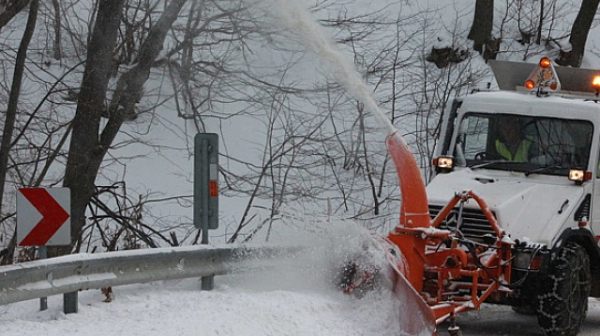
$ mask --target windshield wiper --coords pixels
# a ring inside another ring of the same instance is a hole
[[[559,164],[555,164],[555,165],[544,166],[533,169],[526,172],[525,171],[525,176],[528,176],[532,174],[536,174],[540,173],[547,172],[554,169],[562,169],[566,168]]]
[[[490,166],[494,164],[501,163],[511,163],[510,161],[502,160],[492,160],[494,161],[489,161],[472,166],[471,166],[468,168],[475,169],[484,168]]]

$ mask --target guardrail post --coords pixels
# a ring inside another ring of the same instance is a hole
[[[78,312],[78,292],[71,292],[67,293],[63,293],[63,309],[65,314],[76,313]]]

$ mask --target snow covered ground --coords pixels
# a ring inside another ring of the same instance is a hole
[[[544,336],[538,326],[536,316],[525,316],[514,313],[510,307],[502,306],[485,305],[480,311],[466,313],[460,316],[458,322],[464,336],[481,336],[485,335],[508,336],[516,335],[523,336]],[[589,304],[589,310],[587,318],[582,325],[579,336],[593,336],[600,335],[600,302],[596,299],[590,299]],[[446,330],[447,326],[443,325],[439,329],[441,332]],[[439,335],[445,335],[443,332]]]
[[[299,285],[299,281],[271,274],[238,274],[215,278],[215,291],[200,291],[200,280],[192,279],[176,282],[160,282],[143,285],[125,286],[114,288],[115,298],[113,302],[103,303],[104,296],[97,290],[80,292],[80,313],[66,315],[62,313],[62,296],[49,297],[49,309],[42,312],[38,310],[39,302],[35,300],[0,306],[0,335],[23,335],[68,336],[74,335],[101,336],[113,335],[176,336],[241,336],[324,335],[365,336],[369,335],[386,336],[401,336],[398,321],[400,317],[394,301],[387,291],[375,291],[360,300],[343,294],[322,284],[318,286],[308,273],[306,286]],[[465,336],[494,335],[542,335],[534,317],[517,315],[510,308],[487,305],[479,311],[460,315],[459,324]],[[588,318],[583,325],[580,336],[600,335],[600,302],[591,298]],[[446,335],[446,326],[442,325],[439,335]]]
[[[180,336],[195,335],[238,335],[399,335],[398,312],[394,309],[395,303],[385,291],[373,292],[361,300],[345,295],[323,284],[317,284],[309,273],[304,286],[294,279],[271,274],[239,274],[215,278],[215,291],[200,291],[200,282],[196,278],[175,282],[163,282],[114,288],[115,300],[109,303],[102,302],[105,296],[98,290],[80,292],[79,314],[62,314],[62,296],[50,297],[48,311],[40,312],[38,299],[0,307],[0,335],[37,335],[56,336],[79,335],[139,335],[152,336],[175,335]]]
[[[66,315],[62,313],[62,295],[48,298],[48,311],[39,311],[39,299],[0,306],[0,335],[35,335],[58,336],[81,335],[143,335],[147,336],[234,335],[401,335],[402,303],[395,300],[388,282],[383,281],[379,288],[360,299],[342,293],[335,285],[337,267],[342,265],[344,260],[358,251],[374,265],[387,264],[383,255],[369,254],[364,239],[371,236],[363,228],[349,223],[332,221],[320,226],[315,226],[313,232],[290,230],[286,233],[280,232],[272,238],[275,244],[291,243],[312,247],[298,255],[294,254],[271,264],[269,270],[255,270],[215,277],[214,291],[200,291],[201,284],[198,278],[114,287],[114,300],[109,303],[102,302],[106,297],[98,290],[81,291],[79,297],[79,313]]]
[[[370,237],[363,228],[334,221],[322,226],[315,226],[313,233],[292,230],[275,236],[280,244],[287,241],[312,247],[300,255],[294,255],[270,264],[273,269],[231,274],[216,277],[214,291],[200,291],[201,282],[196,278],[114,287],[113,302],[104,303],[105,296],[98,290],[81,291],[79,297],[79,313],[66,315],[62,311],[62,295],[48,298],[48,310],[39,312],[39,299],[0,306],[0,335],[89,336],[270,336],[327,336],[331,335],[350,336],[406,336],[400,323],[408,317],[406,303],[398,301],[384,281],[377,288],[360,299],[342,293],[335,285],[336,266],[341,266],[343,261],[361,251],[368,262],[381,267],[385,260],[364,245],[365,237]],[[458,321],[464,336],[497,335],[542,335],[535,318],[516,314],[509,307],[485,305],[480,311],[459,315]],[[600,301],[590,298],[590,310],[580,336],[600,335]],[[439,336],[446,335],[447,324],[439,327]]]

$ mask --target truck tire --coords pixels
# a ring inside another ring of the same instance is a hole
[[[519,314],[523,315],[536,316],[539,305],[538,300],[538,293],[537,289],[538,277],[532,277],[527,279],[524,284],[520,287],[519,291],[518,296],[513,302],[511,307],[513,311]]]
[[[538,323],[547,336],[574,336],[578,334],[581,324],[587,315],[588,305],[588,299],[591,288],[590,262],[589,257],[583,247],[575,243],[568,243],[560,249],[556,257],[551,263],[547,276],[541,278],[538,295]]]
[[[513,311],[517,313],[522,315],[535,316],[537,313],[537,309],[539,305],[537,301],[537,298],[533,298],[533,297],[528,296],[526,297],[530,300],[527,302],[524,300],[517,305],[514,305],[511,307]]]
[[[534,316],[536,315],[537,311],[535,305],[523,304],[524,305],[514,306],[511,307],[513,311],[521,315]]]

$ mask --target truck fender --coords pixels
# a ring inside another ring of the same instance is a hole
[[[583,247],[589,256],[590,260],[590,269],[592,277],[592,287],[590,295],[592,297],[600,297],[600,249],[591,231],[585,228],[566,228],[551,249],[551,258],[554,258],[557,254],[559,250],[569,242],[574,242]],[[550,263],[546,263],[541,267],[547,268]]]

